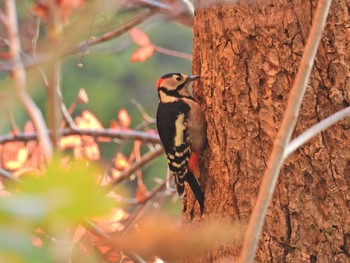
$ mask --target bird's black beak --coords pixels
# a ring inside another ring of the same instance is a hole
[[[191,75],[187,76],[186,82],[191,82],[200,78],[200,75]]]

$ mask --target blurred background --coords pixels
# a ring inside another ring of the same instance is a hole
[[[136,127],[144,121],[141,113],[132,101],[138,102],[150,117],[155,118],[158,101],[155,85],[158,78],[164,74],[171,72],[191,73],[191,61],[187,59],[171,56],[156,52],[149,58],[142,62],[131,62],[130,57],[139,47],[131,38],[128,30],[118,38],[95,45],[84,52],[64,57],[61,61],[61,87],[64,104],[68,107],[76,100],[79,90],[84,88],[90,101],[86,104],[77,106],[71,117],[79,116],[85,109],[94,114],[105,128],[109,127],[111,120],[116,119],[120,109],[126,109],[131,118],[130,130]],[[68,15],[64,25],[63,35],[64,39],[63,45],[70,47],[97,37],[122,25],[140,12],[140,9],[128,8],[124,1],[92,1],[94,7],[88,6],[92,3],[88,1],[81,8]],[[148,35],[152,43],[157,46],[191,55],[192,49],[192,29],[171,20],[163,15],[153,17],[137,27]],[[38,40],[34,51],[33,44],[33,36],[38,20],[33,14],[45,17],[45,10],[34,1],[20,0],[17,3],[20,36],[24,59],[29,55],[33,57],[51,51],[48,39],[47,21],[40,19]],[[14,123],[22,131],[29,118],[15,94],[11,77],[8,72],[1,70],[0,75],[0,131],[3,136],[12,131]],[[27,89],[44,114],[47,112],[47,99],[44,85],[39,70],[34,67],[27,70]],[[166,161],[164,155],[154,161],[152,165],[143,170],[143,176],[144,182],[149,189],[154,187],[153,177],[165,178],[166,170]],[[101,155],[101,166],[107,167],[119,146],[112,143],[99,143]],[[0,50],[3,59],[8,48],[6,41],[7,33],[6,28],[2,22],[0,28],[1,45]],[[133,142],[127,142],[121,150],[127,157],[133,149]],[[175,205],[170,206],[175,213],[180,214],[180,201]],[[131,189],[130,195],[134,196],[136,189],[135,184],[131,183],[127,186]],[[6,64],[1,58],[0,67]],[[156,129],[154,124],[148,129]],[[41,65],[45,72],[45,64]],[[142,147],[141,152],[146,152]]]

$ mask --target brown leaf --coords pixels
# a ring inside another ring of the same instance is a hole
[[[151,57],[154,53],[154,51],[155,51],[153,46],[143,46],[139,48],[131,55],[130,60],[132,62],[142,62],[146,60]]]
[[[139,29],[138,28],[134,28],[130,30],[130,34],[134,42],[138,45],[142,47],[143,46],[150,46],[151,44],[151,42],[149,36],[145,33]]]

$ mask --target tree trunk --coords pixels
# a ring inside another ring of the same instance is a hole
[[[246,224],[251,214],[259,189],[262,177],[272,149],[273,141],[282,120],[290,89],[293,84],[318,1],[286,0],[254,1],[222,1],[196,0],[195,5],[196,9],[194,31],[193,72],[202,75],[199,84],[194,87],[194,93],[203,106],[208,124],[208,144],[201,160],[202,168],[201,182],[205,193],[205,215],[200,219],[198,207],[193,208],[193,197],[187,189],[183,207],[183,216],[185,223],[214,218],[224,218],[231,221],[237,220]],[[274,196],[267,215],[255,262],[350,262],[350,120],[346,119],[318,135],[287,159],[282,169]],[[350,0],[333,1],[319,49],[293,137],[298,135],[317,122],[350,104]],[[214,262],[227,256],[238,257],[241,247],[233,245],[222,245],[190,262]]]

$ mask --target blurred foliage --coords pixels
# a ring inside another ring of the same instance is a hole
[[[52,256],[58,241],[50,241],[51,245],[48,247],[43,246],[43,240],[36,237],[36,233],[45,233],[46,239],[50,236],[58,238],[60,237],[68,239],[71,235],[67,229],[74,227],[79,223],[83,223],[86,217],[95,217],[104,215],[114,207],[116,206],[116,202],[106,196],[106,192],[102,191],[97,186],[97,176],[102,172],[89,164],[82,162],[73,162],[69,164],[62,165],[58,158],[56,161],[50,163],[44,173],[28,174],[20,183],[13,183],[6,188],[11,190],[11,194],[1,193],[0,204],[0,261],[5,262],[51,262],[56,256]],[[38,247],[44,247],[39,250]]]

